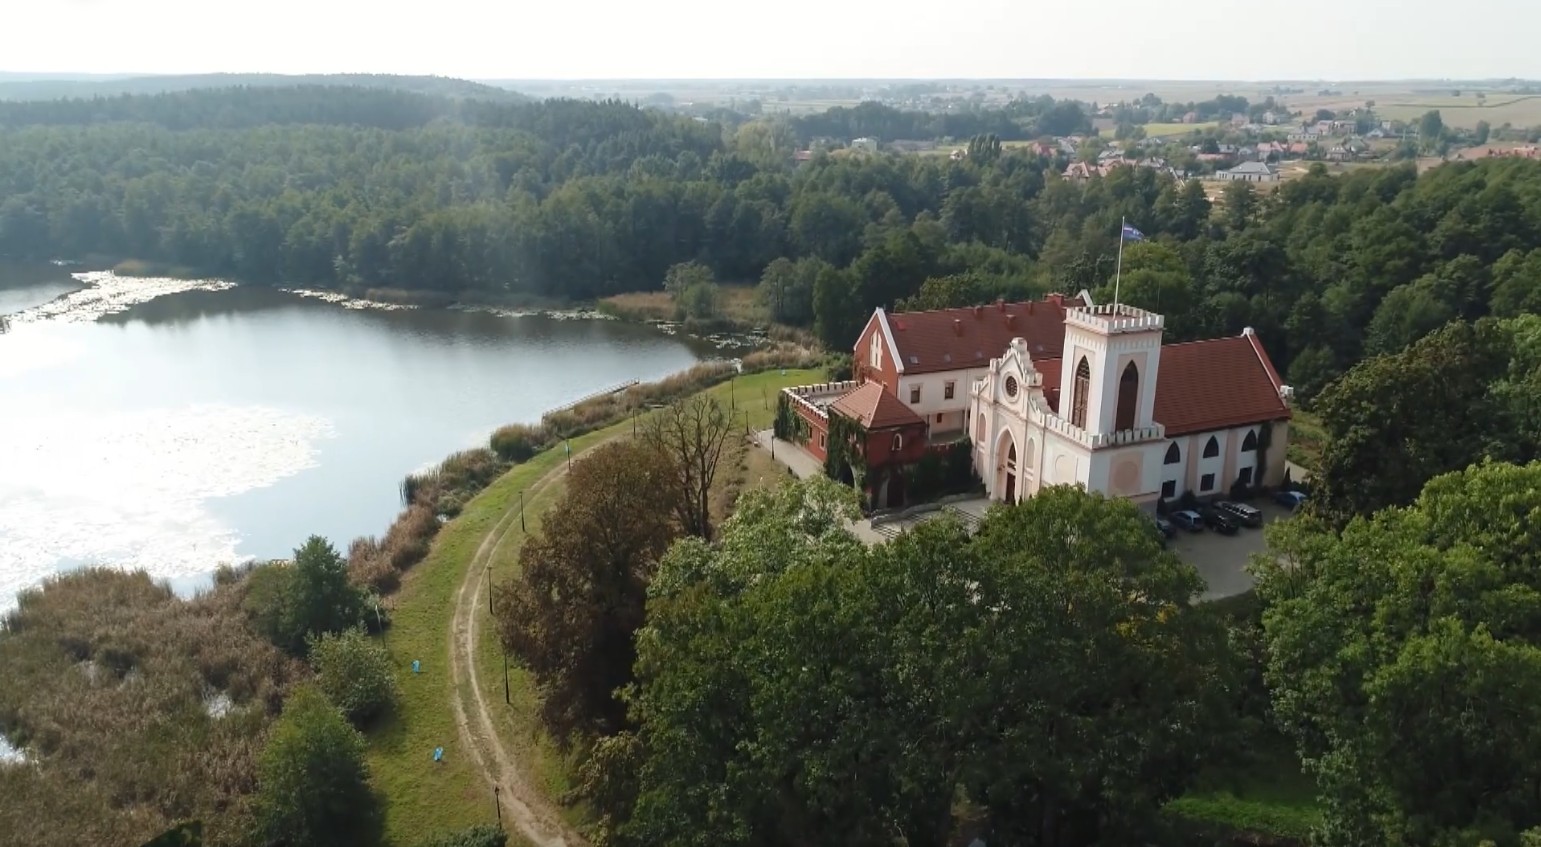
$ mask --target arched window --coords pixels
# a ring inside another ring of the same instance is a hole
[[[1178,446],[1175,442],[1170,444],[1165,456],[1164,464],[1168,465],[1179,464],[1181,460],[1181,453]]]
[[[1127,365],[1120,378],[1116,410],[1115,430],[1126,430],[1134,428],[1137,407],[1139,400],[1139,374],[1135,363],[1131,361]]]
[[[1248,431],[1241,448],[1243,452],[1252,452],[1258,450],[1258,442],[1255,431]]]
[[[1219,456],[1219,446],[1216,437],[1211,436],[1204,448],[1202,454],[1203,458],[1213,458]]]
[[[897,452],[903,448],[903,439],[902,435],[897,433],[893,436],[892,445],[892,451]]]
[[[1084,428],[1086,424],[1087,408],[1090,386],[1090,369],[1087,359],[1083,356],[1078,364],[1074,378],[1071,423],[1076,426]]]

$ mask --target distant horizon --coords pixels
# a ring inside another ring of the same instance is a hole
[[[1465,0],[1456,10],[1436,0],[1406,0],[1391,15],[1374,6],[1329,0],[1296,0],[1267,17],[1244,5],[1181,0],[1159,5],[1140,0],[1101,0],[1095,26],[1077,26],[1075,12],[1020,0],[977,0],[956,10],[920,0],[890,0],[880,11],[859,3],[753,10],[725,7],[711,0],[590,0],[581,7],[491,0],[437,0],[430,8],[402,0],[269,0],[211,5],[203,0],[53,0],[11,4],[0,17],[0,61],[29,73],[180,75],[242,71],[248,73],[379,73],[444,76],[469,80],[587,81],[638,80],[1144,80],[1205,82],[1229,79],[1382,81],[1541,79],[1541,57],[1531,44],[1541,25],[1541,5],[1531,0]]]
[[[1415,83],[1448,84],[1497,83],[1541,83],[1541,77],[1509,76],[1468,77],[1369,77],[1361,78],[1293,77],[1241,78],[1160,76],[1142,77],[1108,76],[1043,77],[1027,76],[656,76],[617,76],[573,77],[551,76],[463,76],[445,73],[409,73],[375,70],[315,71],[211,70],[167,71],[33,71],[0,69],[0,81],[110,81],[130,79],[223,76],[265,76],[288,77],[328,76],[380,76],[438,78],[480,83],[498,82],[567,83],[709,83],[744,83],[748,82],[787,83],[1061,83],[1211,83],[1245,85],[1286,84],[1290,83],[1335,85]]]

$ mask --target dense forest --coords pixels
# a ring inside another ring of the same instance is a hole
[[[1065,162],[988,144],[963,162],[927,156],[821,154],[796,167],[791,154],[814,135],[919,135],[986,130],[1005,138],[1086,128],[1081,106],[1042,98],[954,118],[865,105],[801,119],[758,119],[733,127],[616,102],[554,101],[509,103],[364,87],[300,86],[206,90],[109,99],[0,104],[0,255],[39,258],[110,255],[254,281],[359,290],[389,288],[488,298],[529,296],[577,300],[661,287],[670,266],[699,261],[721,282],[767,281],[778,321],[810,325],[834,348],[843,348],[873,306],[1086,289],[1109,293],[1121,217],[1150,237],[1124,252],[1124,299],[1168,313],[1174,339],[1257,329],[1288,376],[1308,396],[1366,354],[1394,351],[1455,317],[1505,316],[1537,309],[1541,256],[1541,164],[1518,160],[1448,164],[1421,177],[1409,166],[1331,176],[1322,169],[1264,196],[1236,183],[1213,205],[1197,180],[1181,184],[1151,168],[1127,168],[1081,183],[1057,177]]]
[[[505,88],[450,77],[377,74],[321,74],[289,75],[265,73],[235,74],[236,73],[136,76],[108,79],[10,79],[14,75],[0,74],[0,100],[16,101],[115,97],[125,95],[152,95],[212,88],[245,87],[289,87],[311,85],[349,86],[398,90],[429,94],[515,101],[528,99],[525,95]]]

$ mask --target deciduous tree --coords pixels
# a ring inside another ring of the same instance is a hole
[[[984,811],[989,841],[1060,846],[1134,842],[1160,804],[1184,788],[1226,728],[1224,633],[1217,621],[1191,603],[1202,584],[1193,569],[1162,550],[1147,519],[1129,504],[1070,489],[1048,489],[1023,505],[992,511],[974,540],[954,521],[927,522],[882,547],[867,549],[844,528],[852,494],[822,479],[747,495],[715,546],[687,539],[668,554],[650,595],[648,625],[639,638],[638,682],[631,699],[638,730],[607,745],[590,790],[606,799],[618,843],[741,844],[947,843],[954,834],[953,806],[961,799]]]
[[[1353,522],[1340,534],[1310,522],[1292,522],[1270,529],[1271,554],[1258,563],[1275,712],[1291,734],[1325,798],[1323,845],[1418,844],[1519,846],[1541,823],[1541,556],[1541,465],[1486,464],[1432,479],[1414,504]]]
[[[1482,320],[1475,324],[1453,323],[1393,355],[1382,356],[1360,363],[1322,392],[1315,405],[1329,437],[1314,484],[1310,507],[1334,525],[1342,526],[1355,516],[1367,516],[1386,507],[1410,504],[1430,479],[1489,457],[1527,462],[1540,454],[1532,436],[1534,408],[1515,387],[1535,384],[1526,349],[1534,317],[1517,321]]]
[[[494,608],[500,637],[512,655],[535,676],[541,695],[540,715],[547,728],[563,740],[615,732],[624,724],[624,712],[615,692],[630,681],[635,653],[633,634],[642,623],[645,592],[659,558],[678,533],[673,512],[661,506],[659,494],[673,484],[674,473],[663,453],[635,442],[616,442],[600,447],[573,467],[564,496],[544,519],[539,533],[526,540],[520,551],[520,576],[496,590]]]
[[[303,657],[311,638],[361,625],[364,607],[363,592],[349,581],[346,562],[326,539],[313,535],[295,553],[293,562],[265,566],[254,574],[246,605],[262,632],[278,646]]]
[[[686,534],[709,539],[712,534],[710,495],[717,471],[732,425],[731,417],[718,401],[706,394],[697,394],[674,402],[655,412],[642,423],[641,441],[665,459],[663,479],[654,483],[653,490],[660,492]],[[654,508],[661,502],[653,500]]]
[[[374,847],[381,842],[382,824],[379,801],[369,784],[367,767],[364,760],[364,740],[318,689],[305,687],[292,693],[264,748],[260,765],[257,802],[257,826],[262,843],[276,847]]]

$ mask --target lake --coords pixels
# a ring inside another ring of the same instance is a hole
[[[185,592],[198,588],[219,563],[286,556],[312,533],[326,536],[343,552],[353,537],[382,533],[400,508],[400,478],[462,448],[484,446],[490,431],[507,422],[535,422],[547,411],[629,379],[652,380],[685,368],[713,351],[648,327],[613,321],[436,309],[387,310],[354,308],[265,287],[106,279],[99,287],[82,287],[65,268],[0,266],[0,315],[9,314],[9,329],[0,335],[0,611],[14,606],[16,592],[58,571],[93,563],[145,569]]]

